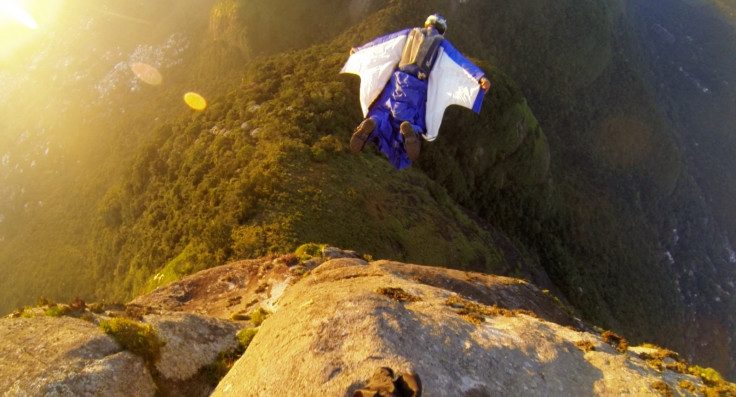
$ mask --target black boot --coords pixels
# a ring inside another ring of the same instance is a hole
[[[353,393],[353,397],[398,397],[396,386],[394,383],[394,373],[392,369],[387,367],[382,367],[377,369],[367,384],[363,389],[357,390]]]
[[[359,153],[363,148],[368,138],[372,133],[376,127],[376,123],[373,119],[369,117],[364,120],[356,129],[351,138],[350,143],[350,149],[352,153]]]
[[[404,147],[406,151],[408,157],[411,161],[415,161],[418,159],[420,152],[420,142],[412,126],[409,122],[405,121],[400,125],[400,132],[403,137],[404,141]]]
[[[422,386],[418,374],[412,371],[408,373],[395,375],[392,369],[387,367],[382,367],[377,369],[367,384],[363,389],[357,390],[353,393],[352,397],[421,397]]]

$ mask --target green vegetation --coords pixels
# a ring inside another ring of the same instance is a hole
[[[609,330],[602,333],[601,336],[602,340],[607,343],[613,347],[619,352],[624,353],[628,350],[628,341],[624,338]]]
[[[253,312],[250,316],[250,320],[256,327],[260,326],[271,313],[263,308],[259,307],[258,309]]]
[[[575,343],[576,347],[577,347],[582,351],[586,353],[590,351],[595,351],[595,346],[589,341],[582,340]]]
[[[696,389],[692,382],[685,380],[684,380],[680,382],[679,385],[682,389],[686,390],[694,394],[695,392],[696,394]]]
[[[644,344],[643,346],[652,349],[656,349],[654,353],[648,353],[644,352],[639,354],[639,357],[644,360],[653,368],[659,371],[664,371],[665,369],[681,373],[687,373],[688,365],[684,360],[680,358],[679,354],[668,349],[664,349],[654,345],[648,344]],[[669,363],[665,363],[665,359],[669,359],[672,361]]]
[[[159,129],[152,141],[137,155],[130,170],[120,182],[110,189],[99,206],[100,218],[96,235],[99,261],[93,266],[102,281],[114,274],[114,284],[101,283],[99,293],[124,298],[132,292],[143,292],[182,276],[227,261],[295,250],[304,241],[330,241],[332,245],[375,253],[380,256],[428,264],[444,264],[490,271],[501,267],[504,261],[493,246],[491,237],[456,206],[442,189],[415,170],[376,180],[375,176],[391,171],[380,155],[353,156],[345,153],[346,142],[359,114],[351,77],[335,78],[346,55],[330,47],[313,47],[308,50],[254,64],[242,77],[246,84],[206,110]],[[297,256],[312,255],[317,246],[307,245],[297,252]],[[315,151],[328,154],[327,158],[314,157]],[[344,115],[332,109],[353,109]],[[319,59],[321,69],[310,68]]]
[[[575,317],[575,314],[573,310],[562,302],[559,298],[554,295],[550,294],[549,290],[542,290],[543,293],[547,296],[559,307],[569,315],[572,317]]]
[[[36,316],[31,312],[29,307],[24,307],[22,308],[16,309],[10,316],[13,318],[31,318]]]
[[[46,317],[47,316],[54,317],[59,317],[67,314],[68,313],[68,309],[67,307],[63,307],[56,305],[52,306],[50,306],[45,312]]]
[[[531,311],[520,309],[516,309],[512,310],[501,308],[496,305],[488,306],[463,299],[456,295],[452,295],[445,303],[445,304],[456,309],[456,313],[466,320],[476,325],[479,325],[485,321],[485,316],[494,316],[513,317],[522,314],[533,317],[537,316]]]
[[[652,384],[652,388],[656,391],[662,395],[666,397],[674,397],[674,392],[670,386],[665,382],[661,381],[656,381]]]
[[[246,350],[252,341],[256,334],[257,334],[258,330],[253,328],[246,328],[237,333],[237,337],[241,346],[243,350]]]
[[[378,293],[388,297],[399,302],[413,302],[420,301],[420,298],[407,292],[400,288],[382,287],[377,290]]]
[[[293,253],[298,257],[300,261],[304,261],[309,259],[313,257],[321,257],[323,251],[327,244],[306,243],[298,247]]]
[[[213,363],[201,368],[199,374],[209,386],[216,387],[221,379],[225,376],[241,356],[244,354],[253,338],[257,334],[257,329],[253,328],[247,328],[238,332],[237,337],[239,341],[239,347],[231,351],[219,353],[217,357]]]
[[[711,368],[705,368],[698,366],[693,366],[688,368],[688,372],[699,377],[703,380],[704,386],[699,390],[707,397],[719,397],[732,396],[736,395],[736,384],[725,381],[717,371]]]
[[[136,321],[122,317],[117,317],[100,323],[100,328],[106,333],[110,335],[125,349],[143,358],[147,365],[151,368],[160,356],[160,349],[165,343],[159,339],[155,330],[149,325],[140,323]]]

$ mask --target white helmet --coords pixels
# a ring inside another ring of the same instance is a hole
[[[429,16],[425,22],[425,26],[431,26],[435,28],[440,34],[444,35],[447,28],[447,23],[445,18],[441,14],[437,13]]]

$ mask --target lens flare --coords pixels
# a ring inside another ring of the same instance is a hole
[[[205,99],[200,95],[196,93],[192,92],[187,92],[184,96],[184,100],[187,105],[194,110],[201,111],[205,109],[207,105]]]
[[[38,28],[38,25],[34,18],[27,12],[19,6],[10,0],[0,0],[0,14],[4,14],[9,15],[30,29],[34,30]]]
[[[152,66],[141,62],[137,62],[130,65],[131,70],[136,76],[140,80],[150,85],[160,85],[162,82],[162,76],[158,69]]]

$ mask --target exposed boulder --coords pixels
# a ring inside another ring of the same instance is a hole
[[[131,301],[130,305],[158,310],[188,312],[223,319],[230,319],[239,314],[251,312],[264,301],[277,298],[287,283],[293,281],[293,273],[280,257],[270,257],[236,262],[201,271],[159,288],[148,294],[140,296]]]
[[[151,325],[165,342],[161,350],[161,357],[155,365],[161,376],[171,381],[183,381],[194,377],[201,368],[214,362],[219,353],[236,350],[238,346],[236,335],[242,326],[232,322],[185,313],[164,313],[143,316],[144,322]]]
[[[67,317],[37,317],[33,318],[13,318],[0,320],[0,351],[2,355],[0,362],[0,388],[6,396],[37,396],[46,395],[69,396],[153,396],[156,389],[153,380],[142,359],[132,353],[125,351],[110,337],[93,324],[79,319]]]
[[[213,396],[315,395],[351,396],[353,392],[365,387],[376,370],[384,366],[403,374],[414,372],[420,376],[424,396],[484,396],[659,395],[655,388],[664,387],[688,395],[678,384],[682,379],[695,385],[702,384],[693,376],[669,371],[666,377],[638,357],[617,351],[597,334],[569,327],[576,322],[542,292],[521,280],[385,261],[370,262],[344,258],[325,262],[304,279],[287,290],[276,303],[276,312],[265,321],[247,351],[219,384]]]
[[[62,396],[154,396],[163,392],[168,395],[206,396],[214,389],[212,376],[202,375],[202,370],[215,363],[221,353],[237,352],[240,347],[236,334],[244,326],[239,323],[187,313],[162,311],[130,305],[125,315],[134,317],[143,326],[151,326],[161,343],[160,352],[153,363],[146,363],[144,358],[124,349],[112,336],[105,334],[97,324],[123,314],[117,310],[98,314],[86,311],[84,316],[88,321],[72,317],[55,317],[9,318],[0,320],[0,350],[3,354],[0,364],[0,389],[8,396],[57,395]],[[137,317],[142,312],[148,313]]]

